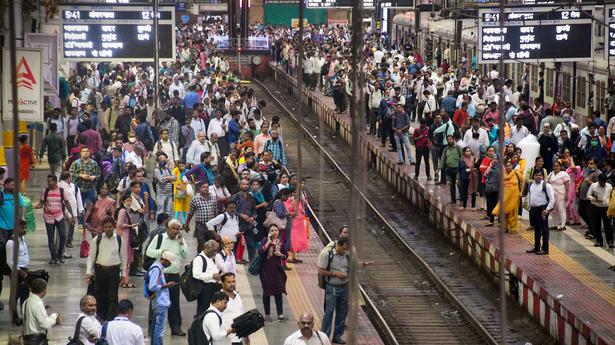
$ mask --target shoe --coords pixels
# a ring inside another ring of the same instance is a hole
[[[143,273],[144,274],[148,272],[142,268],[137,268],[137,272],[139,273]]]
[[[271,322],[273,321],[270,315],[266,315],[264,318],[266,322]]]
[[[335,339],[331,342],[334,344],[346,344],[346,342],[341,339]]]
[[[541,250],[537,252],[536,251],[536,255],[547,255],[550,253],[547,251],[543,251]]]
[[[416,161],[410,161],[410,165],[416,165]]]
[[[283,315],[278,315],[278,321],[282,322],[287,320],[287,318]]]
[[[50,266],[51,265],[54,265],[58,263],[59,262],[55,259],[53,259],[49,261]]]
[[[63,254],[63,258],[65,259],[69,259],[73,258],[73,256],[68,254]]]
[[[417,180],[418,182],[419,177],[420,176],[416,175],[414,176],[414,180]]]
[[[72,241],[67,241],[66,245],[64,245],[68,248],[73,248],[73,246]]]
[[[135,272],[134,276],[145,276],[145,273],[141,272]]]
[[[186,336],[186,333],[184,332],[180,329],[179,330],[173,331],[172,330],[172,335],[179,336]]]
[[[527,250],[526,253],[531,253],[529,254],[540,252],[536,249],[530,249],[532,250]]]
[[[603,247],[603,244],[601,243],[596,243],[595,242],[594,247]]]
[[[390,149],[387,151],[392,152],[397,152],[397,150],[395,149]]]
[[[290,267],[286,266],[282,267],[285,269],[283,270],[290,271],[293,269]]]
[[[4,304],[1,302],[0,303],[0,311],[3,311],[5,308]]]
[[[427,176],[427,180],[430,181],[432,181],[433,180],[431,176]]]
[[[397,165],[402,165],[405,163],[403,162],[397,162]]]
[[[615,245],[611,244],[609,244],[609,248],[615,248]]]
[[[65,263],[65,260],[62,258],[61,258],[57,260],[59,261],[59,262],[63,264]]]

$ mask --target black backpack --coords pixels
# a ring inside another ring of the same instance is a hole
[[[106,340],[107,330],[109,322],[110,321],[105,321],[102,326],[101,335],[97,340],[96,339],[95,345],[108,345],[108,341]]]
[[[86,316],[81,316],[78,320],[75,329],[74,334],[73,336],[68,338],[69,340],[70,341],[66,344],[69,345],[84,345],[82,341],[80,341],[79,337],[81,325],[82,325],[82,322],[85,317]]]
[[[194,260],[198,257],[202,257],[203,263],[202,272],[205,272],[207,268],[207,260],[201,255],[197,255],[191,262],[191,263],[185,266],[185,270],[180,279],[180,286],[181,290],[187,301],[193,301],[197,299],[200,295],[202,290],[202,281],[195,279],[192,273]]]
[[[222,325],[222,319],[219,314],[212,310],[208,310],[196,318],[195,318],[187,332],[188,342],[189,345],[208,345],[213,343],[213,339],[209,338],[205,333],[203,327],[203,323],[204,319],[207,314],[212,313],[216,314],[219,320],[219,324]]]

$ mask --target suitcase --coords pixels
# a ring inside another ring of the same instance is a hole
[[[243,338],[248,336],[254,333],[260,329],[264,327],[265,321],[263,316],[257,309],[253,309],[239,316],[233,320],[232,327],[233,329],[237,330],[236,334],[238,338]]]

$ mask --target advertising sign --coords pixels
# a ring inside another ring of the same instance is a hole
[[[44,79],[45,83],[44,88],[44,96],[58,95],[59,89],[58,62],[58,35],[54,34],[25,33],[25,46],[28,48],[43,48]]]
[[[15,81],[17,84],[17,100],[12,99],[11,87],[12,79],[10,71],[10,50],[6,47],[3,51],[3,71],[2,76],[3,94],[2,101],[4,114],[3,117],[5,120],[13,118],[12,110],[13,102],[17,102],[20,120],[25,121],[43,121],[44,102],[43,101],[44,78],[43,63],[43,49],[25,48],[18,48],[16,56],[17,68],[17,77]]]

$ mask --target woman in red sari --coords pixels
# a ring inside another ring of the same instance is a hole
[[[19,138],[20,143],[19,152],[20,161],[19,162],[19,175],[21,186],[21,193],[26,193],[26,181],[29,180],[31,167],[32,167],[36,164],[36,160],[34,156],[32,148],[27,144],[28,136],[26,135],[21,135]]]

